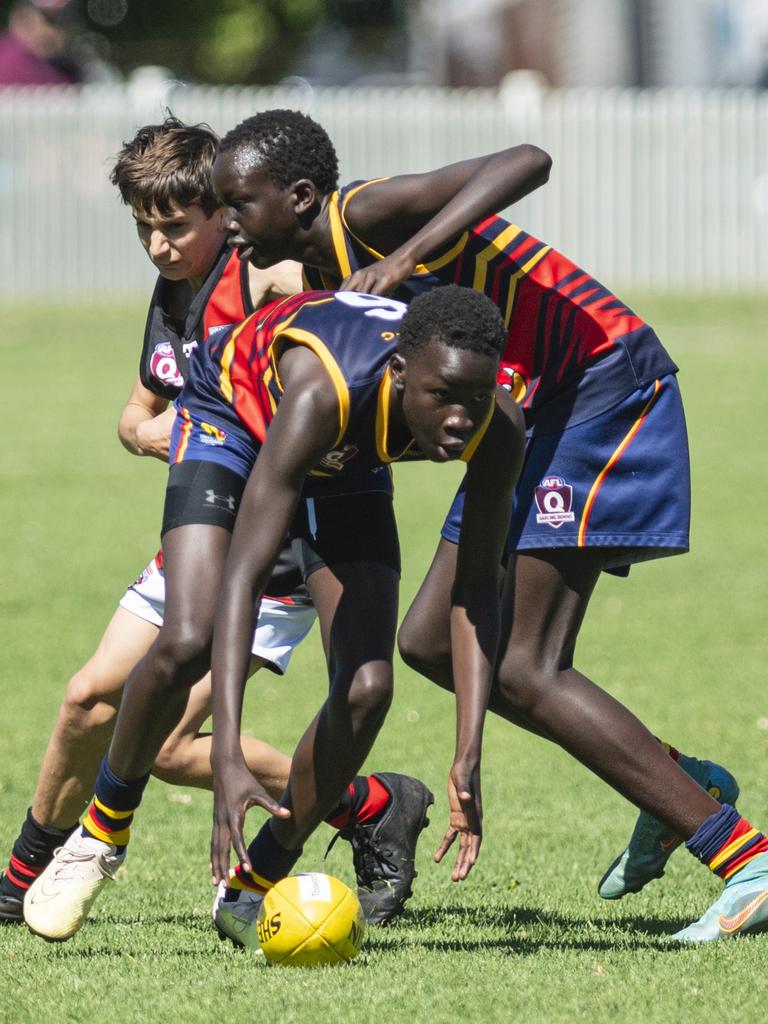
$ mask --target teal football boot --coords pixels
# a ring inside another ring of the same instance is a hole
[[[768,853],[761,853],[728,880],[721,894],[700,919],[670,937],[670,941],[684,943],[705,942],[757,933],[768,930]]]
[[[598,890],[600,896],[605,899],[619,899],[630,893],[638,892],[649,882],[662,876],[668,859],[681,842],[678,836],[670,832],[669,827],[646,812],[640,812],[628,846],[612,863],[599,883]],[[739,794],[739,787],[734,777],[722,766],[681,754],[677,763],[689,776],[721,803],[734,804]]]

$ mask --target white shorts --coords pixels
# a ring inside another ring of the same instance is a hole
[[[314,606],[304,598],[287,598],[279,599],[264,597],[261,602],[260,611],[252,643],[252,653],[261,658],[277,673],[283,674],[287,668],[293,651],[307,636],[316,618]],[[126,591],[119,603],[121,607],[142,619],[159,627],[163,626],[165,599],[165,582],[163,572],[154,558],[134,583]]]

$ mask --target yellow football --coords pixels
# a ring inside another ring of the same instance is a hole
[[[266,893],[257,922],[259,940],[265,956],[271,963],[286,966],[338,965],[349,962],[357,955],[363,940],[365,928],[364,916],[357,896],[340,880],[322,873],[306,873],[284,878]]]

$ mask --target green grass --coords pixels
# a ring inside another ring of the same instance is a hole
[[[147,1021],[274,1020],[294,1022],[417,1020],[678,1022],[692,1014],[714,1020],[755,1020],[764,1015],[767,937],[684,950],[665,949],[660,937],[698,916],[717,891],[717,881],[682,851],[672,859],[666,878],[619,904],[605,904],[594,893],[601,871],[626,841],[635,813],[622,799],[557,749],[490,720],[484,759],[486,832],[481,861],[467,884],[453,885],[447,867],[429,862],[447,817],[444,784],[452,750],[453,712],[451,700],[399,665],[396,699],[369,765],[418,774],[437,792],[432,824],[420,847],[417,891],[400,923],[369,935],[360,958],[350,968],[292,972],[273,969],[218,942],[207,920],[211,894],[207,869],[210,797],[151,784],[137,821],[130,859],[120,881],[102,897],[86,927],[69,944],[47,945],[19,927],[0,930],[0,1021]],[[1,589],[3,736],[0,752],[0,851],[8,850],[30,800],[41,755],[67,678],[89,655],[121,594],[156,548],[164,467],[126,455],[115,440],[115,421],[135,371],[144,312],[131,309],[59,308],[5,310],[0,355],[4,371],[2,476],[3,578]],[[638,297],[635,306],[655,325],[680,365],[694,460],[693,553],[637,568],[628,580],[603,579],[584,628],[577,659],[579,667],[639,713],[655,731],[686,751],[724,760],[741,780],[744,814],[768,821],[768,696],[764,682],[767,548],[765,462],[766,300]],[[266,674],[251,682],[245,726],[289,750],[322,697],[324,682],[318,639],[313,636],[298,653],[285,680]],[[454,480],[451,468],[404,467],[396,474],[404,554],[403,609],[425,572]],[[302,864],[353,881],[348,848],[340,842],[323,862],[328,829],[311,838]]]

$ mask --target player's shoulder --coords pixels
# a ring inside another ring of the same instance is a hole
[[[254,309],[258,309],[268,303],[282,296],[295,294],[302,291],[302,270],[301,265],[291,260],[286,260],[264,269],[257,268],[249,264],[248,269],[248,281],[251,298]]]
[[[355,233],[364,232],[379,225],[383,218],[392,215],[391,203],[387,202],[390,178],[380,178],[355,180],[342,186],[338,193],[338,203],[344,222]]]

